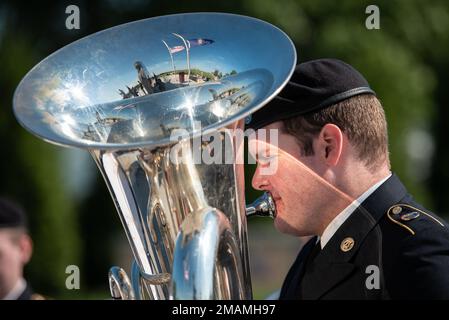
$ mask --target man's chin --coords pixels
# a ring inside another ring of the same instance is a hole
[[[275,219],[274,220],[274,226],[276,229],[277,230],[282,233],[291,235],[296,236],[300,236],[301,231],[289,224],[278,215],[277,215]]]

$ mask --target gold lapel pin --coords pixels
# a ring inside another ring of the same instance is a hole
[[[351,237],[346,237],[341,243],[340,248],[343,252],[347,252],[351,250],[354,246],[355,242],[353,238]]]
[[[402,212],[402,208],[400,206],[396,206],[392,209],[392,213],[396,215]]]

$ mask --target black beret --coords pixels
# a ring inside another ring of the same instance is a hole
[[[21,228],[19,227],[27,228],[27,220],[26,215],[24,211],[20,206],[8,199],[4,198],[0,198],[0,228]]]
[[[274,122],[290,118],[296,116],[318,111],[356,95],[365,94],[375,94],[364,77],[354,68],[345,62],[335,59],[319,59],[302,63],[296,66],[295,70],[290,80],[280,93],[271,101],[246,119],[247,128],[258,129]]]

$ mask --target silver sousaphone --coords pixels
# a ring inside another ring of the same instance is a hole
[[[243,164],[235,159],[243,159],[243,140],[233,133],[244,130],[245,118],[272,99],[288,81],[296,63],[295,48],[288,36],[276,27],[260,20],[237,15],[218,13],[194,13],[164,16],[128,23],[99,32],[77,41],[57,51],[34,67],[19,84],[14,96],[14,111],[20,123],[31,132],[50,143],[87,149],[95,160],[108,186],[125,230],[135,258],[130,279],[122,268],[112,267],[109,276],[112,298],[125,299],[252,299],[248,252],[246,214],[274,215],[274,205],[268,194],[245,209]]]

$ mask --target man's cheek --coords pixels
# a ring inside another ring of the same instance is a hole
[[[0,278],[1,276],[1,275],[7,273],[8,271],[11,267],[11,261],[9,260],[4,259],[0,259]]]
[[[277,163],[272,164],[271,162],[268,166],[266,166],[262,167],[260,171],[261,175],[262,175],[266,176],[271,177],[277,174],[277,170],[278,168]]]

